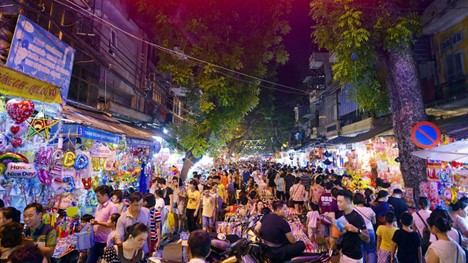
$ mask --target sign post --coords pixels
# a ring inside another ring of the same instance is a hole
[[[441,133],[438,127],[434,123],[426,121],[423,121],[416,124],[412,129],[411,135],[412,139],[416,146],[425,149],[433,148],[439,144],[441,136]]]

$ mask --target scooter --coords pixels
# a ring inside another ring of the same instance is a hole
[[[262,217],[256,217],[249,221],[240,223],[243,230],[242,237],[236,240],[237,235],[230,235],[226,237],[219,235],[220,239],[213,239],[211,243],[212,245],[212,257],[217,258],[219,260],[213,262],[230,263],[238,262],[255,263],[271,262],[272,260],[266,256],[265,250],[267,249],[260,241],[260,239],[254,234],[253,230],[256,224]],[[294,258],[286,262],[295,263],[326,263],[330,261],[331,257],[325,252],[320,253],[305,253],[300,256]]]

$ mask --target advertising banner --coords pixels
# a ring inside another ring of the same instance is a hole
[[[113,133],[92,128],[83,126],[76,124],[63,124],[60,133],[63,134],[67,134],[74,137],[81,137],[87,139],[104,142],[108,143],[119,144],[122,136]],[[54,127],[53,127],[51,132],[55,132]]]
[[[62,100],[66,100],[69,88],[75,54],[75,50],[41,27],[28,19],[24,16],[20,14],[12,41],[7,63],[7,67],[52,84],[59,87]]]
[[[0,93],[6,95],[7,95],[40,101],[51,103],[57,103],[59,104],[63,101],[61,100],[59,88],[51,84],[32,78],[28,76],[5,67],[0,66]]]

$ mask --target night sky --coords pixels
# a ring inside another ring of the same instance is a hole
[[[300,88],[303,80],[309,74],[308,65],[308,61],[313,49],[313,42],[310,36],[312,21],[309,15],[309,6],[310,0],[295,0],[290,14],[289,19],[291,30],[289,34],[285,36],[284,41],[286,48],[290,55],[289,61],[278,69],[278,82],[281,84],[296,88]],[[288,110],[292,110],[298,100],[299,95],[276,92],[276,105],[292,104]]]

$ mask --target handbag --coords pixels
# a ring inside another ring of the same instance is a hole
[[[86,250],[94,246],[95,244],[95,239],[94,232],[93,228],[90,223],[87,223],[79,233],[75,233],[75,234],[77,238],[76,249],[79,250]]]

